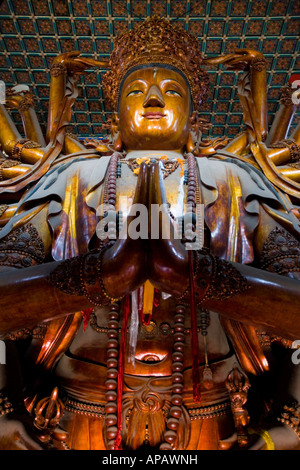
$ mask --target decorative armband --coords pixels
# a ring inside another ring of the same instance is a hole
[[[50,74],[52,77],[56,77],[62,75],[66,75],[67,73],[67,69],[65,65],[61,63],[53,63],[50,69]]]
[[[209,300],[226,300],[236,295],[245,291],[249,286],[246,278],[237,270],[233,264],[202,250],[193,253],[193,267],[194,283],[195,299],[197,304],[202,304]],[[180,298],[182,301],[189,293],[189,287]]]
[[[0,241],[0,265],[3,265],[18,268],[30,267],[36,264],[41,264],[44,260],[45,256],[44,245],[35,227],[31,224],[26,224],[28,225],[15,229],[1,240]]]
[[[19,163],[19,161],[8,159],[1,159],[0,162],[0,181],[2,181],[5,179],[3,173],[3,169],[5,169],[13,167],[18,165]]]
[[[286,148],[289,150],[290,158],[290,162],[293,164],[299,162],[300,158],[300,147],[294,140],[290,139],[285,139],[283,140],[270,145],[269,147],[272,148],[277,148],[281,149],[282,148]]]
[[[267,69],[267,62],[264,56],[256,56],[252,61],[250,65],[251,68],[255,70],[260,72]]]
[[[285,275],[291,272],[300,271],[300,245],[296,238],[285,230],[277,227],[271,231],[264,244],[260,259],[260,264],[261,268],[274,273]]]
[[[41,148],[41,145],[28,139],[21,139],[17,141],[13,147],[11,154],[11,158],[19,162],[21,160],[23,149],[28,148],[28,149]]]
[[[90,252],[86,254],[61,262],[50,275],[50,281],[52,285],[67,294],[72,295],[84,296],[90,301],[92,305],[98,306],[107,304],[110,301],[116,301],[120,299],[111,297],[105,288],[104,281],[102,277],[102,259],[105,248],[103,250]]]

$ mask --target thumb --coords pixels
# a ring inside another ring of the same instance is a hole
[[[220,440],[218,444],[219,450],[230,450],[237,446],[237,434],[235,433],[228,438],[221,440]]]

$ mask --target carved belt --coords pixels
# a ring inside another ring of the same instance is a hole
[[[65,404],[65,410],[73,413],[103,419],[105,416],[105,405],[101,405],[87,402],[83,402],[75,399],[68,398]],[[188,412],[191,420],[206,419],[211,419],[220,416],[226,415],[231,413],[231,406],[230,401],[226,401],[214,405],[196,408],[188,409]]]
[[[102,419],[105,417],[105,407],[106,406],[97,404],[75,400],[74,398],[68,398],[65,404],[65,410],[73,413],[78,414],[94,417]]]
[[[231,413],[231,405],[230,401],[225,401],[227,402],[220,403],[210,406],[196,408],[188,409],[188,412],[191,420],[206,419],[211,419],[220,416],[226,415]]]

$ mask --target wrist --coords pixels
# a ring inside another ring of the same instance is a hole
[[[51,77],[66,76],[68,71],[64,61],[57,58],[56,60],[55,58],[50,68],[50,73]]]

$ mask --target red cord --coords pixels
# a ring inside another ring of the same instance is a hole
[[[122,398],[123,394],[124,374],[124,363],[125,353],[127,338],[127,325],[130,312],[131,308],[130,303],[130,296],[128,293],[125,297],[122,327],[121,336],[119,356],[118,378],[117,385],[117,415],[118,429],[115,441],[114,450],[122,450],[121,432],[122,430]]]
[[[195,304],[194,287],[193,257],[192,250],[189,250],[189,266],[190,288],[190,300],[191,322],[191,337],[192,359],[192,367],[193,389],[193,395],[195,402],[199,403],[201,401],[200,386],[199,358],[199,348],[197,328],[197,320]]]

